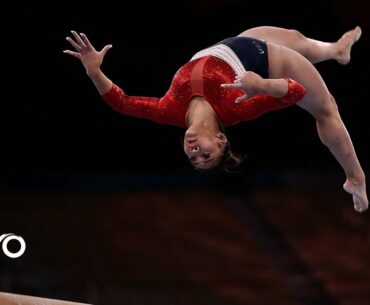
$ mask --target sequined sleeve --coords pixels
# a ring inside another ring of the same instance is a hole
[[[288,91],[284,97],[280,98],[280,100],[284,103],[290,104],[288,105],[294,104],[301,100],[304,96],[306,92],[305,88],[299,83],[291,79],[287,78],[286,79],[288,82]]]
[[[105,94],[101,96],[104,101],[114,110],[122,114],[139,118],[146,119],[162,124],[172,124],[171,115],[169,107],[167,107],[169,103],[168,99],[165,95],[163,98],[152,97],[134,96],[127,96],[123,90],[113,83],[111,90]]]
[[[265,94],[258,94],[238,104],[236,111],[238,114],[239,120],[249,120],[254,119],[268,112],[277,110],[285,108],[295,104],[299,101],[304,97],[306,91],[304,87],[296,81],[287,78],[288,84],[288,91],[285,96],[279,98],[275,97]]]

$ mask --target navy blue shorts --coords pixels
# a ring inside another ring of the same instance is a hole
[[[246,70],[255,72],[263,78],[268,78],[269,75],[268,70],[269,66],[268,59],[268,53],[267,46],[265,41],[248,37],[229,37],[215,44],[216,45],[223,44],[231,48],[240,60]]]

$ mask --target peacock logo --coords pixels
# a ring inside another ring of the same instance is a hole
[[[0,236],[0,245],[2,242],[2,249],[5,255],[11,258],[17,258],[23,255],[26,249],[26,244],[24,240],[21,236],[16,235],[13,233],[8,233]],[[8,247],[8,243],[13,240],[16,240],[19,244],[20,246],[20,250],[19,248],[18,252],[13,252],[9,251]]]

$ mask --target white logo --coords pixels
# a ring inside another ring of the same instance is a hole
[[[18,236],[13,233],[8,233],[0,236],[0,243],[3,242],[2,245],[2,249],[5,255],[6,255],[11,258],[17,258],[23,255],[26,249],[26,244],[24,240],[21,236]],[[19,242],[20,246],[20,248],[18,252],[14,253],[9,251],[8,248],[8,243],[12,240],[16,240]]]

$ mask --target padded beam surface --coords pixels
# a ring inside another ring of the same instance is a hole
[[[52,299],[37,297],[25,295],[6,293],[0,292],[0,304],[3,305],[90,305],[83,303],[75,302]]]

